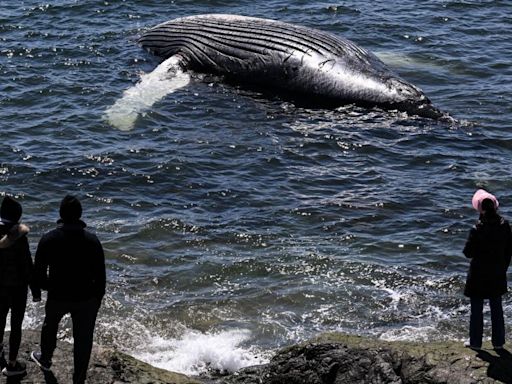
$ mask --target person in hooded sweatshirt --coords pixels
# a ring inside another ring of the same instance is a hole
[[[512,236],[509,222],[499,215],[497,211],[499,204],[495,196],[480,188],[473,196],[473,206],[480,214],[478,222],[471,230],[463,251],[464,255],[471,260],[464,292],[465,296],[469,297],[471,305],[470,324],[470,340],[464,344],[468,347],[478,350],[482,348],[483,326],[483,310],[484,300],[489,300],[492,328],[492,344],[495,350],[502,350],[505,343],[505,330],[501,296],[507,292],[507,270],[511,261],[512,249]]]
[[[85,229],[87,225],[81,220],[82,210],[81,202],[75,197],[67,195],[63,199],[60,206],[60,217],[57,228],[47,233],[41,238],[36,251],[35,262],[34,281],[37,286],[48,292],[45,310],[45,317],[41,333],[40,351],[33,351],[31,355],[32,360],[42,369],[47,371],[51,369],[53,353],[56,347],[56,340],[59,324],[63,316],[69,312],[71,316],[73,327],[74,351],[74,363],[73,384],[81,384],[85,382],[93,341],[96,318],[105,291],[106,277],[104,255],[102,245],[96,236]]]
[[[22,327],[26,306],[28,288],[32,278],[33,266],[27,235],[30,229],[25,225],[19,223],[22,213],[22,206],[11,197],[5,196],[0,207],[0,352],[0,363],[4,376],[26,375],[26,364],[16,361],[22,337]],[[7,316],[10,309],[11,315],[11,330],[9,338],[9,348],[8,363],[5,359],[2,345]],[[41,291],[31,286],[33,301],[41,301]]]

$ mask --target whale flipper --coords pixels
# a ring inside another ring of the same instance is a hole
[[[190,80],[190,75],[184,72],[181,67],[182,61],[182,57],[178,55],[174,55],[165,60],[150,73],[142,74],[139,82],[132,87],[124,91],[123,96],[105,111],[105,118],[111,125],[121,130],[127,131],[132,129],[139,115],[143,114],[154,104],[167,95],[189,84]]]

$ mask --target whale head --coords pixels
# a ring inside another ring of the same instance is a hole
[[[391,97],[391,103],[416,102],[423,102],[425,101],[430,102],[430,101],[422,90],[414,85],[398,77],[390,77],[385,82],[388,89],[388,97]]]
[[[386,84],[389,90],[389,94],[391,95],[391,101],[387,103],[388,106],[395,109],[406,112],[410,115],[414,115],[434,119],[438,119],[448,116],[437,108],[433,106],[431,101],[420,88],[398,77],[392,77],[387,80]]]

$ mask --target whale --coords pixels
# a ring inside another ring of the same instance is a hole
[[[439,119],[448,115],[436,108],[420,88],[401,78],[374,54],[345,38],[325,31],[275,20],[228,14],[204,14],[178,18],[159,24],[143,33],[137,41],[143,48],[163,60],[172,58],[182,70],[223,76],[227,81],[285,93],[318,105],[341,105],[353,104],[365,107],[377,107],[387,110],[396,110],[423,117]]]

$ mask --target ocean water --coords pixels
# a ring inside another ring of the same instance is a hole
[[[327,331],[343,331],[394,340],[466,339],[469,306],[462,293],[468,263],[460,252],[476,215],[469,204],[473,191],[483,186],[499,196],[503,216],[512,217],[512,68],[512,2],[506,1],[447,0],[401,1],[209,1],[48,0],[44,1],[0,1],[0,119],[3,137],[0,164],[0,193],[15,195],[24,205],[24,221],[31,226],[30,243],[34,253],[40,236],[55,225],[59,201],[66,192],[82,197],[87,225],[100,236],[107,254],[108,290],[98,321],[96,341],[122,349],[157,366],[196,375],[211,369],[230,370],[265,361],[278,348]],[[451,125],[399,114],[348,106],[333,110],[300,108],[288,102],[213,79],[179,72],[167,73],[170,67],[142,50],[135,41],[148,28],[172,18],[203,13],[231,13],[270,18],[322,29],[350,39],[376,54],[404,78],[422,88],[436,105],[459,121]],[[44,314],[42,304],[29,304],[25,328],[40,328]],[[506,330],[512,335],[512,300],[505,297]],[[69,318],[63,325],[62,337],[69,337]]]

